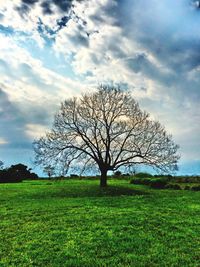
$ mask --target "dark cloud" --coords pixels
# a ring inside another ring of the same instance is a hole
[[[136,73],[140,74],[162,84],[168,93],[175,97],[175,93],[181,92],[184,97],[200,100],[199,81],[188,76],[190,72],[197,71],[200,66],[200,34],[199,29],[200,17],[200,13],[195,10],[191,4],[191,0],[186,0],[178,2],[171,0],[161,2],[157,0],[147,1],[138,1],[127,0],[118,2],[118,19],[121,26],[122,35],[137,44],[138,51],[132,51],[132,56],[130,51],[126,56],[130,58],[126,62],[129,69]],[[149,60],[150,56],[154,58],[158,64],[156,65]],[[139,54],[135,55],[138,52]]]
[[[12,122],[15,117],[15,114],[18,113],[17,109],[9,99],[7,94],[0,88],[0,105],[1,109],[0,114],[0,119],[3,120],[7,121],[8,117]],[[21,115],[20,118],[21,120]],[[17,117],[19,117],[18,115]]]
[[[122,14],[121,10],[123,6],[123,4],[122,0],[115,0],[114,2],[112,1],[109,2],[105,5],[101,5],[101,12],[98,12],[89,16],[90,19],[96,24],[107,23],[107,19],[111,17],[113,18],[113,22],[112,20],[113,26],[120,26],[122,17],[121,19]],[[123,16],[123,20],[125,19]]]
[[[23,18],[29,14],[33,8],[37,5],[39,5],[42,9],[44,16],[46,15],[50,16],[54,13],[55,7],[57,7],[60,13],[60,18],[56,20],[54,26],[52,25],[48,25],[44,24],[42,17],[38,17],[38,23],[37,29],[40,35],[48,45],[51,45],[52,43],[55,39],[56,34],[64,27],[66,27],[68,22],[72,17],[72,16],[77,20],[77,24],[80,18],[75,14],[73,10],[74,2],[78,2],[87,1],[87,0],[37,0],[21,0],[21,5],[17,6],[16,9],[18,11],[22,18]],[[85,41],[83,36],[81,35],[77,39],[85,45]]]
[[[4,74],[8,76],[12,79],[14,79],[12,78],[16,79],[16,75],[15,72],[13,72],[12,68],[10,66],[6,61],[6,58],[5,60],[1,59],[0,60],[0,73],[3,75]],[[0,88],[1,86],[1,80],[0,82]]]
[[[78,46],[83,46],[88,47],[89,45],[89,40],[87,34],[83,32],[79,32],[79,33],[72,35],[68,37],[71,42],[75,45]]]
[[[146,55],[143,53],[138,55],[134,58],[129,58],[127,61],[129,67],[136,73],[138,73],[144,70],[145,69],[146,69],[148,73],[150,71],[152,74],[152,67],[150,63],[147,59]]]
[[[56,27],[53,29],[48,26],[49,25],[44,24],[41,18],[38,18],[37,26],[37,30],[42,38],[45,40],[46,44],[52,44],[53,41],[55,41],[56,35],[63,27],[65,27],[70,19],[70,16],[64,16],[62,17],[56,21]]]
[[[200,38],[196,37],[190,40],[186,40],[181,38],[175,38],[166,32],[165,36],[160,34],[152,33],[152,35],[147,35],[145,32],[142,36],[140,32],[138,40],[143,48],[147,51],[152,54],[162,62],[162,63],[175,71],[189,71],[199,66],[200,64],[200,49],[199,45],[200,41]]]
[[[15,104],[10,101],[7,94],[0,88],[0,138],[3,138],[7,143],[0,145],[0,159],[5,163],[5,167],[11,164],[20,162],[24,162],[30,164],[31,161],[30,156],[32,152],[32,145],[31,141],[27,137],[24,132],[24,128],[27,120],[25,115],[19,110]]]
[[[0,13],[0,21],[4,18],[4,14]]]
[[[29,5],[33,5],[37,2],[39,1],[37,0],[21,0],[22,2],[23,3]]]
[[[191,2],[193,6],[197,9],[200,9],[200,1],[192,0],[192,2]]]
[[[24,15],[28,14],[31,9],[29,5],[25,4],[22,3],[21,5],[16,7],[16,9],[19,13],[21,16],[22,17],[24,17]]]
[[[138,54],[136,57],[127,59],[126,61],[129,68],[136,73],[140,73],[144,75],[150,79],[158,82],[162,84],[164,83],[165,85],[170,86],[173,84],[176,78],[176,75],[174,74],[169,74],[162,71],[162,69],[161,69],[151,62],[148,58],[143,52],[142,54]]]
[[[20,14],[22,17],[30,12],[31,9],[35,4],[39,2],[39,0],[21,0],[21,5],[16,7],[16,9]]]
[[[75,0],[21,0],[21,5],[17,7],[17,9],[20,13],[22,15],[25,13],[29,12],[31,9],[32,8],[37,4],[41,6],[45,15],[51,15],[53,12],[53,6],[57,6],[61,12],[69,12],[72,7],[73,7],[73,2],[74,4]],[[76,0],[76,1],[80,2],[84,0]]]
[[[49,15],[53,14],[52,8],[51,7],[51,3],[47,2],[49,1],[45,1],[41,3],[41,8],[42,6],[44,15],[48,14]]]
[[[72,7],[72,3],[75,1],[71,0],[52,0],[52,1],[56,6],[60,8],[60,10],[65,12],[70,11],[68,10]]]
[[[66,26],[68,21],[70,20],[70,16],[64,16],[59,20],[57,21],[58,29],[59,30]]]
[[[42,18],[38,18],[37,26],[37,30],[41,37],[42,37],[46,44],[51,45],[54,40],[55,40],[55,36],[58,31],[58,29],[52,30],[54,29],[52,29],[47,25],[45,25],[41,19]]]
[[[50,1],[48,0],[44,0],[46,1],[41,1],[41,3],[40,4],[43,10],[43,12],[45,15],[49,15],[53,14],[53,10],[52,8],[53,6],[57,6],[61,12],[69,12],[73,5],[74,0],[54,0]]]
[[[41,125],[45,125],[51,121],[48,117],[46,110],[41,108],[34,107],[26,111],[20,110],[15,103],[8,99],[8,95],[0,88],[0,138],[6,141],[5,144],[0,144],[0,158],[5,164],[6,167],[12,164],[21,162],[26,164],[29,166],[33,166],[33,149],[32,144],[33,138],[28,137],[26,133],[26,125],[30,123],[36,124],[41,123]],[[23,104],[26,105],[26,103]]]
[[[18,107],[15,103],[10,101],[7,94],[1,89],[0,90],[0,123],[1,127],[0,132],[0,137],[4,137],[9,140],[12,140],[12,142],[21,143],[22,141],[26,143],[30,142],[30,141],[27,137],[24,132],[26,124],[33,123],[31,124],[36,124],[47,125],[48,122],[49,124],[49,117],[45,108],[39,108],[29,107],[29,111],[24,107],[20,107],[20,110]],[[25,103],[24,102],[24,106],[27,104]]]
[[[12,140],[13,141],[20,142],[20,140],[25,138],[22,130],[26,120],[22,113],[18,110],[18,109],[9,99],[6,93],[1,89],[0,90],[0,105],[1,109],[0,114],[0,119],[1,131],[0,135],[5,138],[8,142]],[[9,147],[9,142],[8,145]]]
[[[6,27],[0,24],[0,33],[2,33],[6,35],[10,35],[14,34],[14,29],[11,27]]]

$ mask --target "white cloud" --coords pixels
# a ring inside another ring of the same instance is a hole
[[[171,0],[161,2],[157,0],[149,1],[144,5],[144,1],[136,1],[126,0],[122,1],[106,0],[99,0],[83,1],[74,7],[75,16],[57,34],[52,52],[65,59],[66,63],[70,63],[77,77],[66,77],[44,66],[43,61],[32,57],[31,53],[20,45],[20,40],[34,39],[40,47],[44,47],[44,41],[38,32],[38,17],[42,18],[42,22],[53,30],[57,28],[57,20],[64,15],[55,5],[53,15],[44,16],[40,5],[35,5],[28,14],[22,17],[16,12],[15,8],[21,1],[0,0],[0,12],[4,15],[0,22],[5,26],[13,27],[16,31],[25,32],[25,36],[18,34],[8,37],[0,34],[0,69],[1,73],[0,86],[7,94],[11,102],[15,103],[26,117],[30,117],[30,123],[26,124],[25,132],[31,138],[35,128],[38,136],[44,129],[37,123],[37,119],[32,118],[37,110],[42,110],[52,118],[59,103],[64,99],[73,95],[78,95],[81,91],[101,83],[110,81],[127,84],[133,91],[133,95],[140,103],[143,108],[151,113],[152,117],[161,121],[174,136],[177,142],[181,144],[184,157],[196,158],[200,155],[194,147],[199,145],[197,134],[200,130],[198,124],[200,111],[198,107],[200,95],[199,90],[199,47],[192,42],[199,39],[199,18],[191,12],[195,10],[186,9],[186,0],[176,4]],[[188,144],[193,148],[189,151]]]
[[[41,137],[49,130],[48,127],[45,126],[40,124],[27,124],[25,127],[25,132],[28,138],[32,139],[30,140],[36,139]]]
[[[0,137],[0,145],[4,145],[10,143],[4,138]]]
[[[9,99],[19,105],[19,107],[32,106],[48,106],[52,104],[55,105],[55,103],[59,104],[61,100],[76,94],[82,90],[84,86],[83,87],[82,83],[63,76],[43,66],[43,62],[39,60],[32,57],[28,51],[18,45],[11,37],[6,37],[0,34],[0,60],[5,63],[2,67],[4,72],[1,76],[0,85],[3,90],[9,95]],[[6,67],[8,68],[8,72],[5,71]]]

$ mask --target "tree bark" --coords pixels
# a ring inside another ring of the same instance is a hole
[[[101,170],[100,185],[100,187],[106,187],[107,185],[107,171],[108,170],[105,169]]]

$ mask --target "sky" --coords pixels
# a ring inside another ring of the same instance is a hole
[[[60,103],[71,96],[78,96],[83,92],[89,91],[103,83],[114,83],[130,89],[134,98],[138,101],[142,109],[150,113],[153,119],[159,120],[173,136],[176,143],[180,145],[180,151],[181,157],[178,174],[200,174],[200,36],[200,1],[182,0],[76,0],[0,0],[0,158],[7,166],[20,162],[33,167],[33,140],[38,138],[51,128],[55,112],[59,109]]]

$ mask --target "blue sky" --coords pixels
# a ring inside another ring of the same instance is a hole
[[[175,141],[180,145],[181,160],[179,174],[195,174],[200,173],[200,80],[200,10],[198,1],[184,0],[180,1],[166,0],[81,0],[77,1],[61,0],[19,0],[13,1],[5,0],[0,2],[0,148],[0,158],[7,165],[20,162],[32,166],[33,157],[32,142],[51,128],[54,114],[59,107],[61,101],[67,98],[93,89],[100,83],[105,83],[109,82],[120,83],[129,87],[142,108],[149,112],[153,118],[160,121],[173,136]]]

